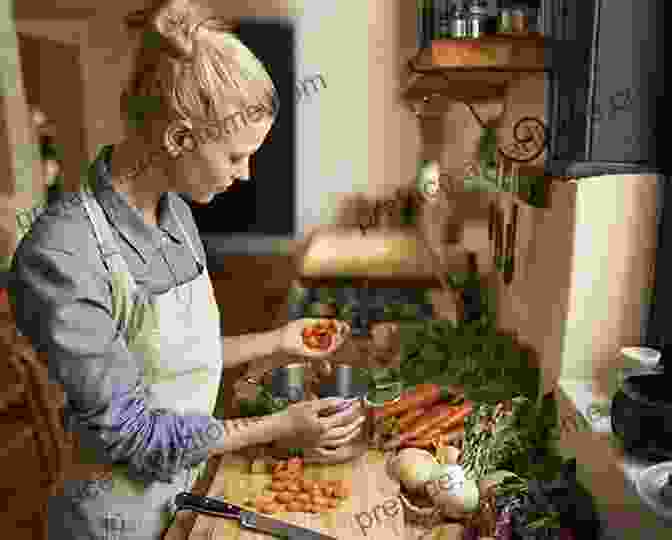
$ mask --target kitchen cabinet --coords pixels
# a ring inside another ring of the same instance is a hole
[[[655,166],[662,166],[663,154],[656,137],[661,133],[664,89],[663,28],[663,0],[640,2],[633,0],[621,0],[617,2],[602,0],[545,0],[547,38],[558,54],[554,55],[547,100],[550,135],[550,148],[547,165],[554,174],[562,175],[566,166],[573,161],[644,163]]]

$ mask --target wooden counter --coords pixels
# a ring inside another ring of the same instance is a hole
[[[405,522],[403,508],[399,499],[399,485],[388,477],[385,471],[385,456],[380,452],[372,450],[349,463],[336,465],[306,465],[304,476],[313,479],[342,479],[352,485],[352,495],[337,508],[324,514],[280,513],[273,517],[333,536],[341,540],[361,539],[374,540],[418,540],[434,537],[429,531]],[[207,496],[218,496],[242,506],[246,497],[260,493],[270,482],[270,474],[250,474],[250,460],[239,454],[226,454],[216,463],[216,471],[207,492]],[[165,540],[269,540],[271,536],[247,530],[242,531],[237,521],[197,514],[194,520],[193,512],[179,512],[184,516],[172,526]],[[439,537],[443,540],[459,540],[460,527],[447,525]]]

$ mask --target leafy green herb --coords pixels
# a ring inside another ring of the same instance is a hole
[[[463,468],[472,478],[479,479],[496,470],[508,470],[522,478],[535,478],[547,481],[553,479],[562,468],[564,461],[555,451],[555,443],[559,436],[557,409],[557,404],[553,395],[547,395],[541,402],[540,406],[534,401],[521,396],[500,404],[477,403],[472,413],[465,420],[465,433],[463,457]],[[514,479],[503,483],[504,488],[516,490],[520,488],[520,482]]]
[[[304,450],[301,448],[292,448],[288,449],[287,453],[290,458],[294,457],[298,457],[300,458],[304,456]]]
[[[286,399],[274,397],[267,386],[261,385],[258,389],[256,397],[251,400],[245,399],[241,399],[239,405],[239,412],[242,417],[261,416],[268,415],[286,409],[289,403]]]
[[[498,333],[491,321],[491,317],[486,313],[481,320],[469,323],[464,322],[454,325],[451,321],[433,320],[400,324],[401,358],[401,377],[406,387],[422,383],[455,384],[465,387],[465,398],[477,402],[496,403],[521,395],[534,400],[538,395],[540,380],[540,371],[535,365],[531,350],[519,345],[513,337]]]

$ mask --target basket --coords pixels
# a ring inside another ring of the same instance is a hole
[[[440,509],[435,506],[417,506],[401,491],[399,495],[403,508],[406,521],[422,527],[430,529],[438,525],[444,521]]]

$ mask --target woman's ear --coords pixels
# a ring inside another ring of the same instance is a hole
[[[169,155],[173,158],[177,158],[186,152],[193,151],[196,147],[196,142],[190,122],[181,119],[172,121],[166,129],[164,135],[164,146]]]

